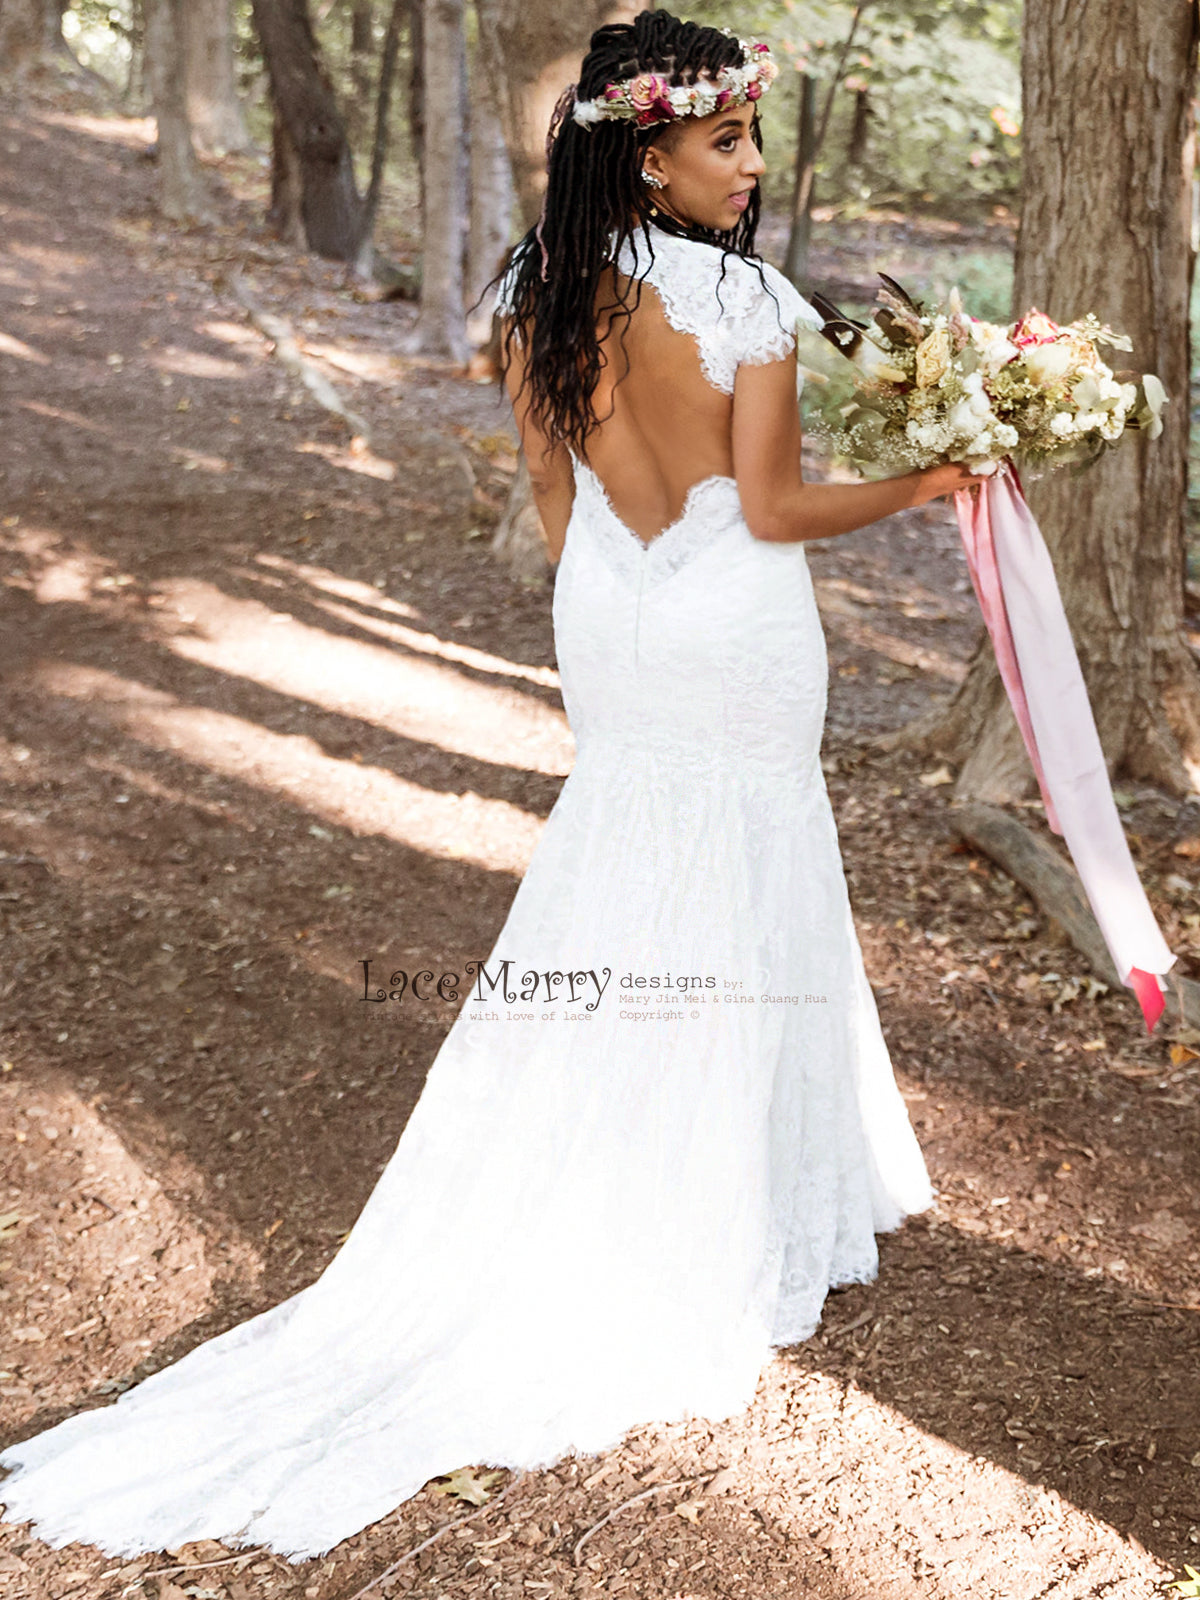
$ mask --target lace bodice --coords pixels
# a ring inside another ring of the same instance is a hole
[[[655,287],[671,326],[696,338],[705,377],[717,390],[732,395],[738,364],[761,365],[788,355],[795,346],[795,326],[799,319],[819,328],[822,317],[783,274],[769,263],[754,261],[709,245],[653,229],[651,249],[644,236],[627,242],[617,258],[620,270]]]
[[[773,265],[651,227],[626,241],[615,258],[620,271],[651,285],[657,292],[670,325],[696,339],[704,375],[711,385],[725,394],[732,394],[738,364],[762,364],[787,356],[794,347],[797,320],[819,328],[822,316]],[[516,259],[500,284],[496,309],[503,315],[511,312]]]

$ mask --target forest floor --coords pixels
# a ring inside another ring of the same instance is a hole
[[[554,669],[550,582],[515,582],[488,544],[515,462],[498,388],[402,353],[414,308],[356,298],[335,266],[289,255],[260,226],[261,172],[247,163],[213,172],[218,217],[210,227],[169,229],[154,214],[147,125],[45,104],[0,117],[0,674],[0,916],[0,1436],[6,1444],[119,1392],[200,1342],[315,1280],[347,1232],[389,1157],[452,1017],[439,1001],[361,1009],[362,963],[446,972],[491,945],[572,756]],[[868,741],[953,690],[981,633],[950,507],[941,503],[809,549],[831,653],[830,712],[824,755],[860,936],[896,1071],[938,1192],[935,1207],[881,1238],[879,1281],[831,1293],[819,1333],[770,1361],[750,1412],[728,1420],[642,1427],[609,1453],[527,1476],[372,1592],[441,1599],[599,1595],[908,1600],[1135,1600],[1200,1560],[1200,1057],[1168,1026],[1148,1038],[1131,995],[1094,986],[1085,963],[1004,874],[956,841],[939,763],[875,751]],[[470,1505],[433,1482],[393,1514],[310,1563],[205,1544],[123,1562],[81,1545],[51,1551],[22,1526],[0,1526],[0,1597],[345,1600]],[[1196,826],[1170,797],[1134,784],[1117,793],[1142,880],[1182,970],[1200,976],[1200,850]],[[869,286],[876,265],[900,275],[934,239],[934,224],[870,221],[818,232],[813,284]],[[264,308],[289,317],[302,347],[370,426],[364,447],[282,368],[236,294],[238,273]]]

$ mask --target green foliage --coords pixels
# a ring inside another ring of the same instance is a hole
[[[979,216],[998,203],[1015,206],[1019,191],[1019,0],[979,0],[963,5],[950,0],[866,0],[834,100],[826,140],[817,164],[817,202],[849,213],[886,203],[910,210],[928,208],[947,215]],[[772,169],[763,185],[769,201],[784,205],[792,188],[801,72],[816,75],[820,109],[835,75],[856,8],[847,0],[759,0],[749,8],[718,0],[694,0],[686,9],[688,16],[768,39],[785,69],[761,107]],[[863,161],[852,164],[849,158],[858,89],[865,92],[870,114]]]
[[[951,286],[957,283],[964,305],[972,316],[1005,325],[1012,319],[1013,261],[1009,252],[975,250],[960,252],[946,250],[924,253],[916,271],[908,271],[904,285],[920,297],[939,301],[947,295]]]

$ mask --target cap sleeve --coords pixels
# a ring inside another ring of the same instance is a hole
[[[819,329],[824,319],[781,271],[763,262],[761,279],[754,263],[746,261],[741,272],[737,307],[732,307],[728,333],[732,354],[738,364],[761,365],[789,356],[795,347],[795,330],[798,320]]]

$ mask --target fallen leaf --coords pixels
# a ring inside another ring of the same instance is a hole
[[[954,775],[945,764],[931,771],[919,775],[919,781],[923,786],[930,787],[953,783]]]
[[[504,1475],[503,1471],[489,1471],[477,1474],[470,1467],[463,1467],[436,1480],[433,1485],[435,1492],[454,1496],[474,1505],[481,1506],[487,1503],[491,1497],[489,1490]]]

